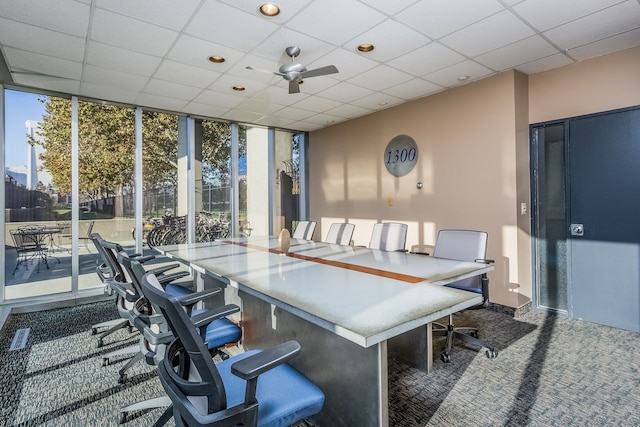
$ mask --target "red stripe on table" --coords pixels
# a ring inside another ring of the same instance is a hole
[[[290,252],[285,254],[290,257],[303,260],[359,272],[411,283],[415,283],[424,282],[424,278],[369,267],[352,264],[344,262],[315,257]],[[225,241],[223,243],[236,245],[258,250],[270,252],[276,254],[281,254],[283,253],[279,250],[241,242]]]

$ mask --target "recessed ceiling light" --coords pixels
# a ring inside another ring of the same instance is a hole
[[[384,106],[388,104],[387,102],[381,102],[377,105],[382,106]]]
[[[280,12],[280,7],[273,3],[264,3],[266,4],[262,4],[259,8],[259,12],[263,15],[268,17],[272,17],[277,16]]]
[[[467,75],[464,76],[462,76],[458,77],[458,80],[462,82],[463,81],[465,81],[469,79],[471,77]]]
[[[217,55],[213,55],[208,58],[209,60],[210,61],[214,63],[221,63],[225,62],[225,58],[221,56]]]
[[[232,89],[235,91],[244,91],[245,89],[245,87],[243,86],[237,85],[232,87]]]
[[[374,50],[374,45],[367,43],[363,43],[358,46],[357,49],[362,52],[369,52]]]

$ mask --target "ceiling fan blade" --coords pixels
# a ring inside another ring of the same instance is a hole
[[[296,81],[295,81],[291,80],[293,81],[289,81],[289,94],[299,93],[300,92],[299,83]]]
[[[302,78],[306,78],[325,75],[330,74],[338,73],[338,69],[333,65],[329,65],[331,66],[327,66],[311,70],[305,71],[301,73]]]
[[[282,73],[276,72],[272,72],[272,71],[260,68],[258,68],[251,66],[246,66],[245,68],[248,70],[255,71],[263,73],[276,75],[280,76],[284,76],[284,74]]]

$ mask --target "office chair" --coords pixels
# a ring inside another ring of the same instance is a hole
[[[302,350],[296,341],[289,341],[264,351],[252,350],[214,364],[197,330],[218,317],[209,311],[190,318],[183,309],[181,300],[165,293],[153,274],[145,274],[143,278],[143,289],[149,300],[160,309],[176,338],[169,346],[164,358],[158,366],[160,381],[173,403],[175,426],[202,426],[217,427],[241,425],[246,426],[288,426],[320,412],[324,403],[324,396],[321,390],[286,362],[296,356]]]
[[[297,226],[292,236],[292,238],[308,240],[312,240],[313,234],[315,230],[316,226],[316,222],[312,221],[299,221]]]
[[[355,224],[345,223],[333,223],[330,227],[324,241],[326,243],[344,245],[349,245],[351,242],[352,236],[355,228]]]
[[[493,263],[493,260],[486,259],[486,252],[488,236],[486,232],[467,230],[439,230],[434,251],[434,257],[463,261],[468,261],[484,263]],[[484,349],[487,357],[491,359],[497,357],[497,352],[493,347],[478,339],[478,329],[470,327],[454,328],[453,315],[449,315],[449,321],[447,327],[434,322],[432,332],[433,336],[447,336],[445,348],[441,356],[441,360],[446,363],[450,362],[454,339],[458,339],[464,342]],[[487,308],[489,301],[489,281],[486,273],[444,286],[482,294],[482,303],[468,309]]]
[[[405,251],[405,247],[407,230],[407,225],[400,223],[375,223],[373,229],[371,239],[369,246],[369,248],[387,251]]]
[[[96,272],[104,286],[104,293],[110,295],[114,295],[115,291],[111,285],[116,279],[117,272],[114,271],[106,253],[105,252],[101,242],[103,241],[99,233],[92,233],[89,237],[94,244],[98,253],[98,264],[96,268]],[[132,331],[131,325],[127,318],[119,317],[119,318],[93,325],[91,328],[91,334],[96,336],[99,332],[97,346],[99,348],[103,346],[105,337],[127,327]],[[120,294],[115,294],[115,300],[116,308],[123,304]]]
[[[127,369],[139,360],[144,359],[147,364],[157,366],[164,356],[167,345],[175,338],[168,327],[163,315],[144,296],[136,302],[133,314],[133,322],[141,333],[139,347],[139,353],[131,359],[120,370],[120,380],[124,377]],[[224,359],[229,356],[219,349],[225,345],[238,342],[242,334],[240,327],[224,317],[211,322],[207,327],[205,334],[205,343],[209,350],[218,353]],[[162,426],[172,417],[172,403],[168,396],[162,396],[131,404],[119,409],[118,418],[120,424],[125,422],[128,413],[149,409],[166,407],[167,408],[153,426]],[[169,293],[174,296],[187,297],[182,299],[186,310],[189,315],[194,315],[202,310],[193,310],[193,306],[203,300],[221,292],[220,287],[209,291],[198,293],[180,285],[170,284],[163,287],[166,293],[171,286],[179,286],[190,291],[178,293],[174,292]],[[132,278],[132,284],[143,295],[141,278],[147,273],[139,259],[132,258],[125,252],[121,250],[118,254],[118,260]],[[216,314],[223,316],[227,316],[240,311],[236,305],[228,305],[215,310]],[[169,265],[150,270],[156,277],[175,267],[175,265]]]

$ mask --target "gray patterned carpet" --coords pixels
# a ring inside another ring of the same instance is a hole
[[[533,312],[517,319],[484,309],[455,316],[457,325],[473,324],[481,326],[481,336],[491,342],[500,353],[494,361],[462,346],[456,346],[451,363],[445,365],[437,358],[442,339],[436,341],[434,372],[429,376],[393,360],[389,365],[390,425],[398,426],[640,426],[640,334]],[[96,348],[96,338],[89,333],[90,325],[117,316],[112,303],[98,303],[78,307],[9,316],[0,334],[0,426],[116,426],[118,410],[122,405],[162,395],[162,389],[153,369],[141,363],[136,364],[123,385],[117,381],[120,362],[102,367],[101,355],[118,347],[137,343],[137,338],[124,330],[106,339],[104,348]],[[160,415],[161,409],[131,415],[124,426],[149,426]],[[26,349],[7,352],[16,329],[33,328]]]

